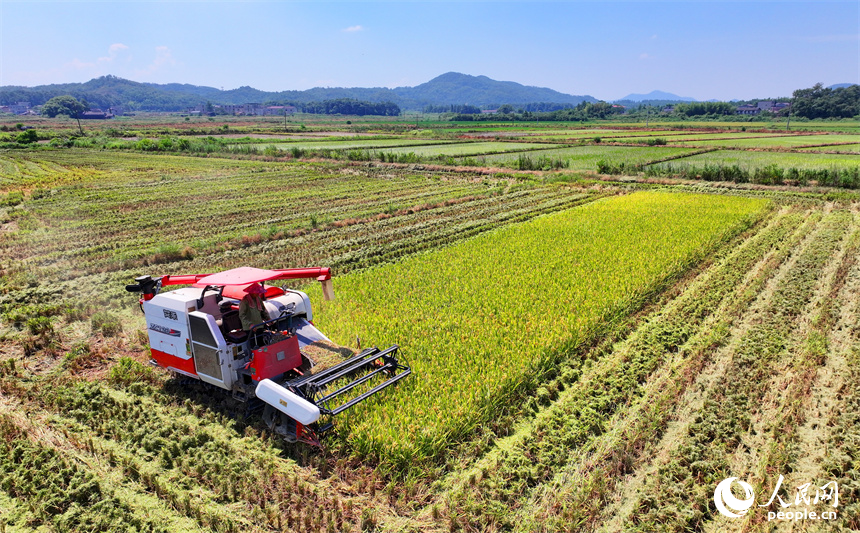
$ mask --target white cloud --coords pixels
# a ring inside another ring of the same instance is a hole
[[[652,58],[653,57],[646,53],[642,53],[639,55],[639,59],[643,60],[647,60]]]
[[[351,26],[346,28],[342,30],[343,32],[350,33],[364,31],[364,30],[363,26],[359,25],[354,25],[356,26]]]
[[[166,67],[174,66],[178,64],[167,46],[157,46],[155,49],[156,53],[156,57],[148,66],[143,69],[138,69],[135,74],[142,75],[152,74],[158,71],[162,70]]]
[[[87,62],[82,61],[75,57],[73,60],[64,64],[62,70],[83,70],[92,69],[96,67],[95,63]]]
[[[129,47],[121,43],[115,43],[110,45],[107,56],[97,58],[99,63],[110,63],[115,59],[123,52],[129,49]]]

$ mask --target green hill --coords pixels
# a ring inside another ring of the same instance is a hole
[[[569,95],[545,88],[525,86],[514,82],[495,81],[485,76],[472,76],[450,72],[415,87],[381,88],[314,88],[302,91],[267,92],[245,86],[225,91],[211,87],[177,83],[165,84],[142,83],[107,75],[84,83],[57,84],[32,87],[8,86],[0,87],[0,106],[27,100],[32,105],[41,105],[54,96],[69,94],[99,108],[120,107],[128,111],[181,111],[202,103],[223,104],[267,103],[278,104],[298,104],[348,98],[376,103],[393,102],[403,109],[420,109],[427,105],[457,105],[494,106],[504,104],[517,105],[540,102],[575,105],[583,101],[597,102],[593,97]]]

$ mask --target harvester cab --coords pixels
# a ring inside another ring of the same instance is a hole
[[[397,360],[398,345],[383,349],[371,348],[320,371],[302,349],[314,343],[330,340],[314,326],[310,300],[304,292],[277,287],[268,283],[278,280],[315,278],[322,283],[324,299],[334,299],[329,268],[282,269],[272,270],[242,267],[213,274],[152,277],[144,275],[125,287],[127,291],[142,294],[139,301],[146,320],[153,364],[231,392],[238,400],[263,403],[263,419],[270,429],[292,442],[300,441],[318,445],[320,435],[333,427],[333,417],[409,375],[411,369]],[[253,284],[259,284],[262,302],[269,319],[243,330],[239,314],[242,299]],[[162,293],[162,287],[170,285],[191,285]]]

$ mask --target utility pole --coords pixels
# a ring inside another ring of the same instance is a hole
[[[791,110],[793,101],[793,97],[789,102],[788,115],[787,120],[787,124],[786,128],[788,132],[790,129],[790,122]]]

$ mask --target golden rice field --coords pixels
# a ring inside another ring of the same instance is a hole
[[[357,336],[381,344],[399,343],[418,377],[400,387],[392,398],[359,407],[351,421],[348,440],[353,450],[406,468],[410,463],[434,458],[449,442],[463,438],[494,414],[506,402],[553,365],[577,352],[578,348],[623,313],[759,216],[768,202],[735,197],[642,192],[603,200],[490,233],[447,248],[338,279],[338,300],[319,303],[317,323],[335,339],[346,345]]]

